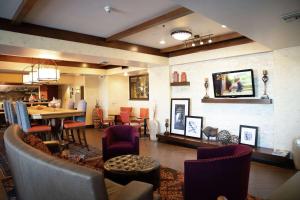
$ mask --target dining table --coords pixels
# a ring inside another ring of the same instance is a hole
[[[85,115],[85,112],[72,109],[59,108],[55,108],[43,106],[31,106],[33,107],[28,107],[28,112],[32,120],[33,119],[62,119],[75,116],[81,116]]]
[[[60,141],[63,133],[64,119],[69,118],[76,116],[84,116],[86,113],[84,111],[74,110],[76,109],[56,108],[38,105],[36,106],[32,106],[27,108],[28,112],[29,115],[32,120],[50,120],[50,122],[52,129],[52,133],[57,134],[57,135]]]

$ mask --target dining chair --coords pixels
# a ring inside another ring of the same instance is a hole
[[[66,108],[69,109],[74,109],[75,104],[74,100],[70,99],[69,99],[67,103],[67,104]]]
[[[130,120],[130,113],[125,111],[121,111],[120,113],[120,117],[122,125],[129,125],[137,129],[140,135],[141,135],[141,125],[138,123]]]
[[[7,103],[9,101],[5,100],[3,102],[3,106],[5,118],[6,125],[10,124],[9,123],[9,117]]]
[[[48,133],[49,135],[51,132],[51,127],[47,125],[38,125],[32,126],[29,119],[29,116],[26,104],[20,101],[17,101],[16,104],[16,112],[18,113],[19,117],[16,117],[21,121],[17,123],[20,125],[21,125],[21,129],[22,129],[24,133],[30,134],[37,133],[43,133],[47,134],[43,136],[45,136],[45,139]]]
[[[70,142],[70,138],[71,138],[73,143],[75,143],[75,139],[73,131],[77,130],[77,134],[78,140],[80,144],[81,145],[85,147],[89,150],[89,149],[86,138],[86,132],[85,130],[86,126],[85,119],[86,121],[86,117],[85,115],[83,116],[77,116],[73,118],[75,119],[71,121],[67,121],[63,126],[68,142]],[[82,111],[86,113],[87,106],[87,102],[85,100],[81,100],[78,102],[77,109],[78,111]],[[81,135],[82,132],[82,137]]]
[[[140,112],[139,117],[133,120],[130,121],[136,123],[138,123],[139,124],[141,128],[141,133],[143,130],[146,134],[145,130],[146,132],[148,127],[147,122],[149,118],[149,109],[147,108],[140,108]]]
[[[104,110],[100,108],[96,108],[96,111],[98,119],[100,123],[100,126],[101,128],[114,125],[114,120],[112,119],[104,119],[103,111]]]
[[[11,101],[7,101],[7,107],[9,119],[9,124],[16,124],[18,123],[17,118],[17,117],[14,105],[13,104]]]

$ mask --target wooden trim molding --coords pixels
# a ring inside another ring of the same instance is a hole
[[[182,55],[194,53],[202,51],[206,51],[211,50],[222,48],[239,45],[245,44],[253,42],[254,41],[244,36],[242,37],[224,41],[217,42],[207,45],[200,46],[188,48],[172,52],[169,53],[169,57],[181,56]]]
[[[181,7],[176,9],[162,15],[149,20],[137,25],[132,27],[128,29],[115,34],[107,38],[106,41],[113,41],[118,40],[123,38],[137,33],[148,29],[155,26],[162,24],[167,22],[193,13],[193,11],[183,7]]]
[[[87,63],[72,61],[58,60],[54,60],[57,65],[59,66],[76,67],[85,68],[104,69],[110,69],[120,67],[122,66],[112,65],[107,65],[91,63]],[[46,64],[53,65],[53,62],[52,62],[48,59],[34,58],[24,57],[5,55],[1,55],[0,53],[0,61],[8,62],[25,63],[31,64],[36,63],[42,63]]]
[[[28,23],[22,23],[18,25],[13,25],[11,20],[0,18],[0,30],[4,30],[9,31],[26,34],[39,36],[57,39],[76,42],[82,43],[113,48],[142,53],[160,56],[168,57],[168,53],[160,53],[160,49],[139,45],[129,43],[120,41],[106,42],[106,39],[104,38],[90,35],[63,30],[36,25]]]
[[[26,16],[37,2],[39,0],[22,0],[15,13],[12,19],[12,23],[14,24],[18,24],[22,22]]]

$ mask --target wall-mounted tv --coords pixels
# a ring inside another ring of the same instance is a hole
[[[226,72],[214,73],[212,75],[213,79],[214,93],[216,98],[225,98],[246,97],[255,97],[255,91],[253,75],[253,70],[251,69],[244,69],[246,70],[230,71]]]

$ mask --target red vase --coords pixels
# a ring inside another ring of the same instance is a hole
[[[185,72],[182,72],[181,75],[181,82],[187,82],[187,76]]]

